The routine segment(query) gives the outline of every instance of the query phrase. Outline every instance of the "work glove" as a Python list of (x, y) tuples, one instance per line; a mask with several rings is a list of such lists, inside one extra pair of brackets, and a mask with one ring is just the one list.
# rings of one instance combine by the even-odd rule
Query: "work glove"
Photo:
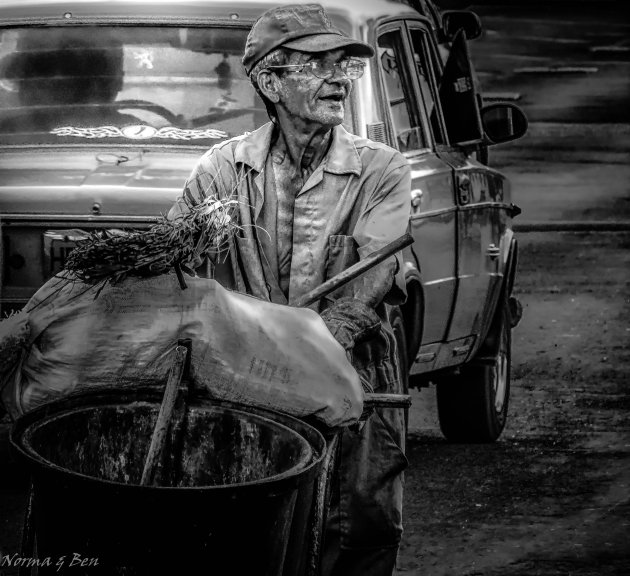
[(381, 327), (381, 320), (372, 308), (360, 300), (350, 297), (345, 297), (337, 300), (320, 314), (330, 332), (346, 351), (351, 351), (357, 343), (364, 341), (377, 335)]

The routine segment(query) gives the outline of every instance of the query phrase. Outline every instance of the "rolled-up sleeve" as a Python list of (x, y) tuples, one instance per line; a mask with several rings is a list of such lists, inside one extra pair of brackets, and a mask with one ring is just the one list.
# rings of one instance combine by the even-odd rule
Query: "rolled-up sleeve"
[(211, 149), (198, 161), (184, 185), (183, 192), (168, 212), (168, 219), (175, 219), (188, 212), (191, 206), (195, 206), (209, 196), (222, 199), (230, 195), (225, 192), (230, 189), (230, 184), (224, 180), (229, 177), (231, 171), (225, 167), (220, 166), (215, 150)]
[[(183, 191), (168, 212), (167, 218), (174, 221), (184, 216), (190, 212), (191, 207), (198, 205), (207, 197), (221, 199), (228, 197), (226, 193), (230, 185), (224, 179), (219, 177), (222, 171), (212, 148), (197, 163), (184, 185)], [(218, 248), (206, 250), (203, 258), (197, 257), (190, 262), (183, 263), (188, 267), (196, 270), (203, 276), (213, 272), (200, 272), (201, 268), (207, 264), (213, 268), (224, 248)], [(229, 176), (230, 170), (224, 169), (225, 174)]]

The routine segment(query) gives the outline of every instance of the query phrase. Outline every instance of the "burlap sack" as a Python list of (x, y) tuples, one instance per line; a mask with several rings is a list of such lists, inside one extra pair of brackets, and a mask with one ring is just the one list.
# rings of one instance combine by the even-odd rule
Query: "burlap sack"
[(28, 304), (29, 341), (26, 349), (3, 389), (2, 400), (13, 417), (69, 393), (101, 386), (131, 386), (148, 383), (165, 382), (178, 338), (192, 338), (192, 375), (197, 385), (207, 387), (214, 397), (274, 409), (300, 417), (314, 415), (328, 426), (347, 425), (361, 415), (363, 396), (359, 378), (342, 348), (332, 336), (319, 316), (313, 310), (279, 305), (227, 290), (213, 280), (186, 276), (187, 290), (181, 289), (174, 274), (144, 279), (130, 278), (100, 290), (81, 283), (52, 279), (37, 292)]

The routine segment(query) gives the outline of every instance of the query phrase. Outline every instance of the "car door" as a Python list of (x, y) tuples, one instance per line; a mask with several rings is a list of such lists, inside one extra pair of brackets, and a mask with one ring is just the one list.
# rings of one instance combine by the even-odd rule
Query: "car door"
[[(449, 340), (460, 340), (472, 335), (481, 335), (490, 322), (501, 282), (503, 270), (502, 257), (509, 200), (509, 192), (506, 179), (497, 172), (475, 160), (472, 152), (476, 144), (482, 141), (483, 133), (479, 112), (479, 98), (476, 92), (476, 83), (464, 35), (459, 33), (454, 40), (440, 82), (440, 104), (442, 108), (450, 144), (442, 148), (439, 154), (453, 169), (457, 214), (457, 274), (458, 278), (457, 295), (448, 335)], [(469, 339), (456, 350), (461, 356), (467, 355), (474, 343), (474, 339)]]
[(503, 256), (505, 249), (505, 239), (509, 191), (505, 178), (463, 154), (453, 151), (445, 157), (455, 170), (455, 183), (458, 206), (457, 217), (458, 252), (458, 282), (457, 296), (448, 338), (457, 339), (471, 334), (482, 335), (490, 322), (503, 276)]
[(440, 343), (446, 338), (456, 285), (456, 206), (451, 167), (436, 155), (434, 148), (434, 136), (429, 125), (430, 121), (419, 94), (405, 21), (396, 19), (378, 27), (376, 38), (377, 54), (375, 60), (382, 106), (390, 143), (405, 155), (410, 164), (412, 181), (410, 226), (415, 242), (412, 247), (412, 254), (420, 271), (424, 296), (424, 322), (419, 359), (421, 366), (415, 365), (411, 372), (422, 372), (434, 368)]

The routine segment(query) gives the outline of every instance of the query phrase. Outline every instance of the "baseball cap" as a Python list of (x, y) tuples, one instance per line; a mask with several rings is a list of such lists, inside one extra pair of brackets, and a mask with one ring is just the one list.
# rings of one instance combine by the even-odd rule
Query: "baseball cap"
[(293, 4), (270, 9), (261, 15), (249, 32), (242, 61), (248, 75), (257, 62), (280, 46), (304, 52), (321, 52), (345, 48), (349, 56), (364, 57), (373, 57), (374, 51), (370, 45), (347, 36), (333, 26), (322, 6), (318, 4)]

